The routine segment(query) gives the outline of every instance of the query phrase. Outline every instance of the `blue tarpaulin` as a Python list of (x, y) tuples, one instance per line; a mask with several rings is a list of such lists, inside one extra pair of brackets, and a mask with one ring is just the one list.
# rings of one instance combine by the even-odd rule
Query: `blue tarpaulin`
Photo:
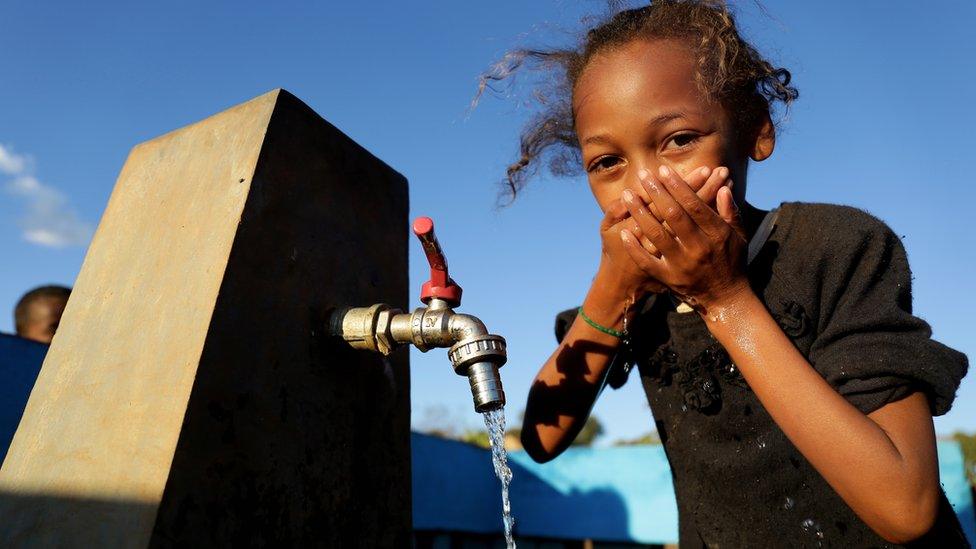
[[(548, 464), (536, 464), (523, 452), (511, 452), (509, 459), (513, 473), (511, 500), (517, 536), (562, 539), (588, 539), (654, 544), (677, 543), (677, 510), (670, 470), (662, 446), (648, 445), (604, 448), (571, 448)], [(502, 528), (500, 488), (492, 469), (490, 453), (474, 446), (418, 433), (412, 433), (413, 476), (413, 517), (415, 530), (428, 530), (500, 534)], [(940, 472), (943, 487), (971, 541), (976, 540), (976, 525), (972, 495), (965, 477), (961, 449), (955, 441), (940, 441), (938, 445)]]
[(11, 335), (0, 333), (0, 463), (4, 458), (20, 420), (35, 381), (49, 346)]

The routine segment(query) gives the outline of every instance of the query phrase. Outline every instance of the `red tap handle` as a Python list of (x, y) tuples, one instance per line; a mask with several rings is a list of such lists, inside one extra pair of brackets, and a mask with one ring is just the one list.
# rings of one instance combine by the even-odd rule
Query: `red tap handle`
[(421, 300), (426, 304), (433, 298), (443, 299), (452, 307), (458, 307), (461, 302), (462, 288), (449, 277), (446, 259), (434, 233), (433, 221), (428, 217), (418, 217), (413, 224), (413, 232), (419, 238), (431, 270), (431, 278), (421, 286)]

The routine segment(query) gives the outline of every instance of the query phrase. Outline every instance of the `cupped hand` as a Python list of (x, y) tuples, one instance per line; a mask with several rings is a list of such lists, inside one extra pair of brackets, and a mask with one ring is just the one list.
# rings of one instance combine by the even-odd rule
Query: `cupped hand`
[[(656, 211), (652, 213), (634, 192), (624, 191), (622, 200), (639, 233), (625, 227), (619, 231), (622, 246), (634, 264), (645, 276), (665, 285), (686, 302), (700, 310), (705, 310), (749, 287), (745, 272), (745, 255), (747, 240), (740, 215), (728, 184), (716, 189), (715, 211), (673, 170), (663, 166), (656, 177), (648, 173), (642, 174), (642, 185)], [(641, 243), (648, 240), (653, 248)]]
[[(668, 288), (635, 263), (621, 238), (622, 231), (628, 231), (646, 251), (659, 258), (660, 253), (654, 243), (646, 237), (641, 227), (624, 202), (618, 199), (612, 202), (607, 209), (600, 226), (603, 254), (603, 265), (617, 272), (622, 284), (637, 297), (647, 292), (663, 294)], [(714, 204), (719, 190), (728, 184), (728, 171), (725, 167), (714, 170), (702, 166), (687, 175), (687, 183), (698, 188), (696, 196), (705, 203)], [(650, 199), (646, 185), (642, 184), (639, 190), (645, 201), (650, 203), (651, 215), (658, 215), (657, 207)]]
[(631, 217), (625, 204), (619, 199), (613, 201), (607, 208), (603, 219), (600, 225), (600, 231), (602, 246), (601, 270), (606, 270), (614, 274), (613, 278), (620, 285), (619, 292), (635, 300), (647, 292), (661, 292), (666, 291), (666, 287), (649, 278), (647, 274), (632, 261), (620, 235), (624, 232), (634, 235), (634, 239), (641, 239), (642, 232), (636, 221)]

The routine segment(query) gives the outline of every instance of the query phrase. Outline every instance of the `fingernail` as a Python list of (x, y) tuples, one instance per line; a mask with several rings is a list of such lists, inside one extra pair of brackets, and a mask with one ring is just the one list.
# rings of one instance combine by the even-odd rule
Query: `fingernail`
[(634, 201), (634, 197), (633, 193), (629, 189), (625, 189), (622, 194), (623, 198), (626, 202), (630, 203)]
[(620, 235), (622, 240), (626, 242), (630, 241), (631, 236), (628, 230), (625, 229), (620, 231)]
[(670, 169), (666, 166), (660, 166), (659, 168), (659, 172), (660, 176), (666, 178), (670, 176)]
[(725, 167), (721, 167), (718, 169), (719, 173), (718, 172), (719, 177), (724, 178), (728, 177), (729, 173), (729, 170)]
[(734, 185), (734, 181), (730, 179), (729, 181), (728, 179), (727, 187), (730, 189), (732, 189)]
[(731, 189), (728, 190), (730, 204), (732, 205), (734, 209), (738, 210), (738, 206), (733, 195), (732, 194)]
[(650, 175), (648, 171), (648, 170), (642, 168), (642, 169), (639, 170), (637, 174), (639, 179), (641, 180), (645, 179)]
[(700, 173), (704, 176), (707, 177), (709, 174), (711, 170), (707, 167), (703, 167), (700, 169)]

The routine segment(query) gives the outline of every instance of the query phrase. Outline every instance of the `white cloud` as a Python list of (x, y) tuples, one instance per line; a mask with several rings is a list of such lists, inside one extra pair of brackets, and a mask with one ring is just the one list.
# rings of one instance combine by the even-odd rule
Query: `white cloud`
[(62, 234), (48, 229), (38, 228), (40, 229), (25, 229), (23, 236), (27, 241), (44, 246), (55, 247), (62, 247), (68, 243)]
[(33, 176), (20, 176), (11, 181), (7, 185), (7, 190), (13, 194), (30, 197), (33, 194), (43, 194), (51, 190), (46, 188)]
[(0, 143), (0, 172), (10, 175), (18, 175), (24, 172), (27, 168), (29, 164), (29, 158), (25, 156), (19, 155), (14, 153), (11, 148), (6, 147)]
[(83, 220), (69, 203), (67, 196), (60, 191), (39, 181), (31, 172), (31, 162), (29, 157), (13, 153), (11, 149), (0, 145), (0, 172), (13, 176), (3, 187), (7, 194), (19, 197), (24, 203), (26, 211), (20, 221), (22, 236), (28, 242), (46, 247), (87, 246), (94, 229), (91, 224)]

